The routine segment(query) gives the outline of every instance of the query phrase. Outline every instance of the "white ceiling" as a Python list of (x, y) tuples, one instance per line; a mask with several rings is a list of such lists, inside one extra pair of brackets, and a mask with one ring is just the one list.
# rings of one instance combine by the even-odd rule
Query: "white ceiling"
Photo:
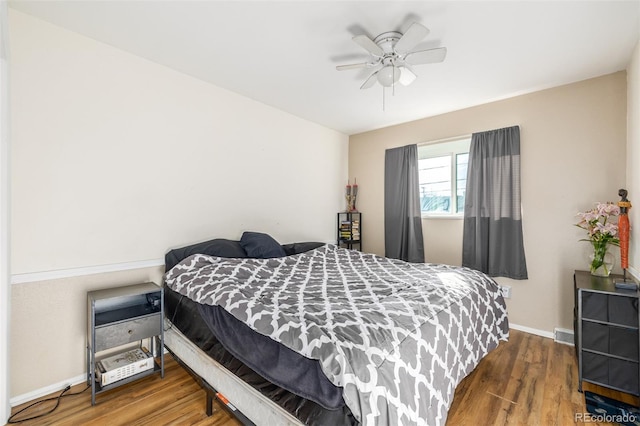
[[(614, 72), (625, 69), (640, 33), (640, 1), (424, 1), (416, 2), (380, 1), (156, 1), (152, 0), (122, 1), (40, 1), (16, 0), (9, 3), (11, 7), (301, 117), (347, 134), (354, 134)], [(371, 70), (336, 71), (335, 65), (366, 61), (367, 53), (350, 39), (363, 32), (373, 38), (384, 31), (403, 30), (416, 20), (432, 31), (418, 48), (447, 47), (448, 55), (443, 63), (415, 66), (418, 77), (409, 87), (396, 87), (394, 96), (387, 88), (383, 112), (383, 91), (379, 84), (368, 90), (358, 89)]]

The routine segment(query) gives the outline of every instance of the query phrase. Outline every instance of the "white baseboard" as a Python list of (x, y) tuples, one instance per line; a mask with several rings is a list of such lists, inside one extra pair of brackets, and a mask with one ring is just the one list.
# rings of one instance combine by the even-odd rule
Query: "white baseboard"
[(10, 399), (11, 408), (27, 402), (33, 401), (44, 396), (46, 396), (55, 392), (64, 390), (66, 386), (70, 385), (73, 386), (82, 383), (86, 383), (87, 379), (86, 373), (70, 379), (64, 380), (36, 390), (20, 395), (14, 397)]
[(553, 332), (550, 332), (529, 327), (523, 326), (516, 324), (510, 323), (510, 328), (516, 330), (543, 337), (552, 339), (556, 342), (562, 344), (573, 345), (573, 338), (574, 332), (572, 330), (561, 328), (556, 327)]
[(552, 332), (545, 331), (510, 323), (510, 328), (516, 330), (525, 332), (531, 334), (537, 335), (543, 337), (554, 339), (554, 333)]
[[(23, 404), (23, 403), (33, 401), (44, 396), (46, 396), (56, 392), (61, 391), (68, 385), (73, 386), (82, 383), (86, 383), (87, 377), (86, 373), (70, 379), (61, 381), (21, 395), (16, 396), (10, 399), (10, 406), (13, 407)], [(168, 350), (165, 346), (163, 353), (165, 357), (169, 354)]]
[[(68, 385), (75, 385), (81, 383), (86, 382), (86, 374), (83, 374), (70, 379), (61, 381), (45, 387), (14, 397), (10, 399), (10, 405), (14, 407), (21, 404), (35, 400), (42, 397), (53, 393), (57, 391), (61, 391)], [(543, 337), (552, 339), (556, 339), (554, 332), (550, 332), (510, 323), (510, 328), (516, 330)], [(164, 350), (165, 355), (168, 353), (166, 347)]]

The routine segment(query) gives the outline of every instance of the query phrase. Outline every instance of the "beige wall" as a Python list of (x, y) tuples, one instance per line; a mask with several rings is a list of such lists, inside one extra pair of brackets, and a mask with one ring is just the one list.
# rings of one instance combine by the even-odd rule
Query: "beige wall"
[(9, 91), (8, 72), (9, 51), (8, 32), (8, 13), (7, 2), (0, 2), (0, 9), (0, 425), (8, 419), (10, 412), (9, 346), (10, 324), (10, 298), (11, 300), (9, 257), (10, 250), (9, 245), (9, 173), (8, 169), (9, 161), (9, 108), (8, 95)]
[(629, 199), (635, 207), (630, 210), (629, 215), (630, 223), (632, 224), (630, 242), (630, 259), (629, 264), (630, 270), (636, 277), (640, 279), (640, 40), (636, 45), (629, 65), (627, 69), (627, 173), (626, 181), (629, 194)]
[(51, 386), (50, 392), (61, 390), (66, 383), (86, 373), (87, 291), (144, 282), (162, 283), (163, 267), (136, 269), (137, 270), (83, 276), (70, 278), (29, 283), (24, 283), (12, 286), (11, 344), (10, 348), (11, 372), (11, 397), (15, 398)]
[[(448, 138), (518, 124), (521, 130), (522, 194), (525, 250), (529, 274), (529, 280), (521, 281), (498, 278), (499, 283), (512, 285), (512, 298), (507, 301), (510, 321), (515, 324), (549, 333), (556, 327), (572, 328), (573, 294), (572, 271), (587, 267), (588, 244), (577, 241), (584, 236), (574, 225), (577, 212), (590, 208), (597, 201), (618, 201), (617, 190), (625, 185), (626, 119), (626, 73), (620, 72), (614, 74), (387, 128), (351, 136), (349, 147), (349, 174), (351, 179), (357, 178), (360, 189), (358, 204), (363, 214), (363, 227), (366, 231), (364, 250), (384, 255), (383, 179), (384, 151), (388, 148)], [(424, 221), (425, 254), (427, 261), (461, 264), (462, 220), (439, 220)]]
[[(244, 230), (266, 231), (282, 242), (335, 240), (335, 215), (343, 206), (343, 186), (347, 179), (348, 140), (347, 136), (52, 25), (10, 9), (12, 142), (12, 269), (14, 282), (42, 274), (49, 279), (12, 285), (10, 345), (11, 394), (12, 399), (46, 387), (65, 384), (69, 379), (85, 374), (86, 290), (149, 280), (161, 283), (161, 267), (92, 275), (92, 267), (162, 259), (168, 248), (216, 237), (239, 238)], [(50, 271), (76, 273), (78, 267), (85, 276), (53, 280)]]

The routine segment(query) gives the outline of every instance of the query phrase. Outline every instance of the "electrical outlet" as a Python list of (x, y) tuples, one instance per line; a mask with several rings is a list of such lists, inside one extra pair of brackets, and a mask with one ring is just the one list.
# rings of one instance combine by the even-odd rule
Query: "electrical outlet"
[(502, 296), (507, 299), (511, 298), (511, 286), (509, 286), (501, 285), (500, 288)]

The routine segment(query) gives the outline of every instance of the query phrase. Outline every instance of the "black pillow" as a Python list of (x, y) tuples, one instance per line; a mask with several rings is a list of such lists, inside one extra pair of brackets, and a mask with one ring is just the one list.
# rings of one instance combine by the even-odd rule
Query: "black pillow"
[(318, 242), (301, 242), (297, 243), (286, 244), (282, 246), (287, 256), (298, 254), (315, 249), (324, 245), (326, 243)]
[(223, 239), (215, 239), (175, 249), (168, 252), (165, 256), (165, 273), (172, 268), (178, 263), (190, 256), (194, 254), (203, 254), (228, 258), (246, 258), (247, 254), (238, 241)]
[(255, 232), (244, 232), (240, 240), (240, 244), (250, 258), (269, 258), (282, 257), (286, 256), (286, 253), (281, 245), (277, 241), (267, 234)]

